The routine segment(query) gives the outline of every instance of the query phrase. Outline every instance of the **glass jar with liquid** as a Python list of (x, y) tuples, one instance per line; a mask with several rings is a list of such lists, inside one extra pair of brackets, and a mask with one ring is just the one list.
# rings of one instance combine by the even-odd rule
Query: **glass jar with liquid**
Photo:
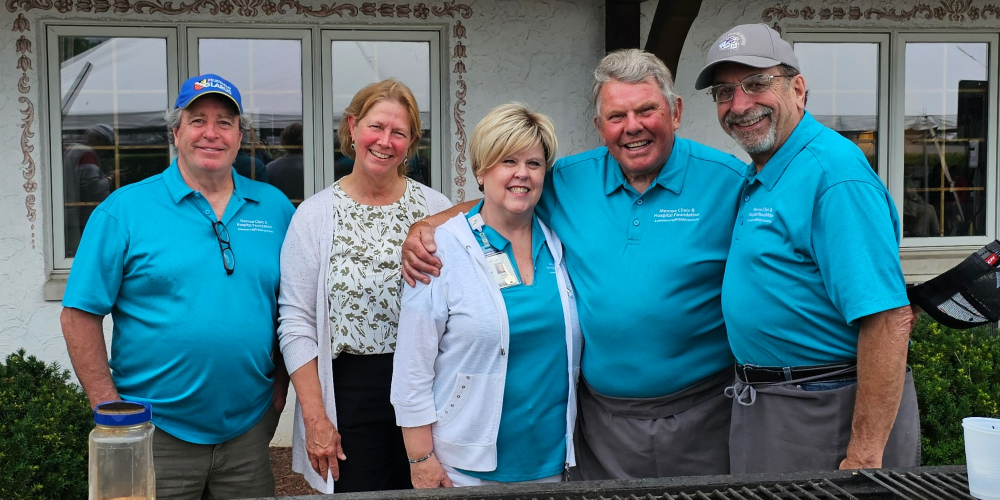
[(89, 437), (89, 500), (155, 500), (155, 478), (153, 464), (152, 440), (154, 429), (151, 419), (151, 408), (150, 404), (125, 401), (113, 401), (100, 404), (94, 410), (95, 427)]

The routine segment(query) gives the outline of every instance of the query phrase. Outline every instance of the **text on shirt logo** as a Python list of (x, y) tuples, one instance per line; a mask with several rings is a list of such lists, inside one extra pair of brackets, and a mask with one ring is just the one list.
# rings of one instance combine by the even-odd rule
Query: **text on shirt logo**
[(771, 207), (756, 207), (751, 209), (747, 216), (747, 222), (759, 222), (767, 224), (772, 224), (774, 217), (774, 209)]
[(700, 220), (700, 212), (694, 208), (678, 208), (676, 209), (661, 209), (656, 213), (653, 214), (654, 222), (658, 223), (663, 222), (696, 222)]
[(265, 220), (255, 219), (239, 219), (236, 225), (238, 231), (273, 233), (273, 226)]

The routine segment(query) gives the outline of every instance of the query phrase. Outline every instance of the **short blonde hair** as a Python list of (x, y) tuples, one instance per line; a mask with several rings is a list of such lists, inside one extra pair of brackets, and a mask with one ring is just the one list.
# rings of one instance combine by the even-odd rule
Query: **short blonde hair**
[(558, 145), (552, 121), (545, 115), (531, 111), (522, 103), (509, 103), (495, 107), (477, 124), (471, 136), (469, 148), (473, 174), (478, 176), (506, 157), (539, 144), (543, 147), (545, 157), (546, 169), (550, 169), (554, 164)]
[(411, 143), (403, 160), (398, 168), (398, 174), (403, 177), (406, 173), (408, 161), (416, 152), (422, 131), (421, 122), (416, 100), (410, 89), (400, 81), (393, 79), (388, 79), (366, 86), (356, 93), (348, 107), (344, 109), (343, 117), (339, 124), (338, 135), (340, 142), (340, 150), (346, 156), (353, 159), (357, 156), (351, 146), (353, 142), (348, 117), (355, 116), (355, 122), (359, 121), (377, 104), (384, 101), (395, 102), (403, 106), (407, 113), (411, 132)]

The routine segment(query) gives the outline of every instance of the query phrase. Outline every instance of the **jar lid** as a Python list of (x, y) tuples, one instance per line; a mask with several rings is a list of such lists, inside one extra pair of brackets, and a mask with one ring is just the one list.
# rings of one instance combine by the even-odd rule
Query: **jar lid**
[(94, 410), (94, 420), (95, 424), (106, 426), (128, 426), (142, 424), (150, 421), (152, 413), (150, 404), (130, 401), (111, 401), (99, 404)]

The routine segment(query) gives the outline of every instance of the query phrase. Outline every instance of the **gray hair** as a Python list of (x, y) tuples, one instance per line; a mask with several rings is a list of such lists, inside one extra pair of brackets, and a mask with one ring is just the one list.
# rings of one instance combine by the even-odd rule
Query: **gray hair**
[[(168, 142), (171, 147), (172, 152), (176, 153), (177, 149), (174, 143), (173, 130), (180, 126), (183, 109), (179, 108), (167, 109), (164, 114), (164, 118), (166, 122), (168, 134), (167, 133)], [(247, 113), (240, 113), (238, 121), (240, 132), (245, 136), (248, 134), (252, 125), (252, 117)]]
[(630, 84), (640, 83), (650, 78), (654, 79), (668, 103), (672, 111), (679, 97), (674, 88), (673, 78), (670, 71), (660, 59), (653, 54), (639, 49), (632, 49), (617, 50), (605, 56), (598, 65), (594, 72), (593, 102), (597, 116), (600, 116), (600, 94), (604, 84), (612, 80)]

